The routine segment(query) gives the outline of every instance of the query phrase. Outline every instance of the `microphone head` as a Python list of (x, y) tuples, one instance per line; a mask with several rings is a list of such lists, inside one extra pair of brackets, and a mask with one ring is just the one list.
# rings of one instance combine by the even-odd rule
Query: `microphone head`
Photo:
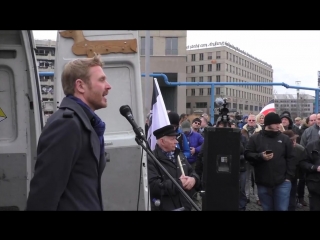
[(129, 111), (131, 114), (131, 109), (128, 105), (124, 105), (122, 106), (121, 106), (119, 110), (121, 114), (121, 115), (126, 116), (126, 115)]

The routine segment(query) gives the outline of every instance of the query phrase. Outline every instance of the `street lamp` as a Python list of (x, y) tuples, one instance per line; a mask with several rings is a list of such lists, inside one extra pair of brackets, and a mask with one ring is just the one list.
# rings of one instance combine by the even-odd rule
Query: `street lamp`
[[(296, 103), (297, 109), (296, 107), (297, 111), (297, 117), (300, 116), (300, 107), (299, 102), (300, 104), (299, 97), (300, 93), (299, 95), (299, 89), (297, 89), (297, 99)], [(297, 86), (300, 86), (301, 82), (302, 81), (297, 81), (295, 82)]]

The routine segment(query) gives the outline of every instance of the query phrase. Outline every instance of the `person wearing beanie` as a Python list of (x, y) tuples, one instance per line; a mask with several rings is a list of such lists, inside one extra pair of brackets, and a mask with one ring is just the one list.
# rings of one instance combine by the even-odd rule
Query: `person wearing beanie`
[(191, 154), (189, 146), (187, 139), (185, 135), (179, 126), (180, 126), (180, 117), (178, 114), (178, 113), (170, 111), (168, 114), (168, 116), (170, 123), (174, 128), (177, 133), (179, 133), (179, 135), (177, 137), (178, 142), (177, 147), (178, 148), (182, 151), (186, 158), (188, 158), (192, 155)]
[(291, 188), (291, 180), (295, 177), (296, 165), (294, 161), (295, 156), (294, 154), (292, 142), (289, 137), (279, 131), (281, 120), (280, 116), (274, 112), (270, 112), (265, 116), (264, 123), (264, 128), (256, 134), (251, 136), (244, 152), (245, 159), (254, 167), (255, 182), (257, 185), (259, 200), (260, 200), (263, 211), (288, 211)]
[(299, 135), (299, 137), (297, 139), (297, 143), (300, 143), (300, 138), (299, 132), (300, 132), (298, 127), (295, 125), (294, 125), (290, 112), (286, 111), (285, 111), (280, 114), (280, 118), (283, 126), (285, 130), (292, 130), (295, 134)]

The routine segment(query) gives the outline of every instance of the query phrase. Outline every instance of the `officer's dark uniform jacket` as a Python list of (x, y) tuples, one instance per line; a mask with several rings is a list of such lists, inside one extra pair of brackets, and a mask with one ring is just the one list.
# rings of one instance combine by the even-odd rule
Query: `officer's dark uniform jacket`
[(65, 97), (61, 103), (60, 108), (48, 120), (41, 134), (37, 150), (38, 154), (35, 166), (35, 173), (30, 184), (30, 192), (28, 197), (26, 210), (55, 211), (102, 211), (103, 207), (101, 189), (101, 177), (107, 160), (100, 153), (100, 144), (98, 136), (90, 123), (90, 118), (80, 105), (71, 99)]
[[(254, 166), (255, 180), (256, 183), (268, 187), (273, 187), (278, 185), (282, 183), (287, 179), (291, 181), (295, 175), (296, 163), (294, 159), (295, 155), (294, 154), (293, 146), (292, 142), (289, 137), (285, 135), (280, 132), (273, 132), (263, 130), (251, 136), (245, 150), (244, 154), (246, 159)], [(271, 160), (267, 161), (262, 158), (262, 152), (267, 150), (272, 150), (274, 155)]]
[(317, 140), (309, 142), (305, 148), (304, 158), (303, 159), (300, 163), (300, 167), (306, 170), (306, 184), (308, 188), (309, 193), (314, 194), (320, 195), (320, 172), (317, 171), (318, 166), (320, 166), (320, 140)]
[[(152, 202), (151, 206), (151, 210), (155, 211), (159, 210), (164, 211), (171, 211), (183, 207), (187, 210), (191, 210), (192, 206), (185, 197), (181, 194), (179, 190), (174, 184), (171, 180), (149, 155), (148, 160), (148, 175), (150, 190), (150, 197), (151, 201), (154, 199), (159, 199), (161, 203), (159, 207), (156, 207)], [(176, 148), (174, 155), (175, 157), (175, 164), (172, 160), (168, 159), (162, 151), (160, 147), (156, 144), (155, 150), (153, 152), (155, 157), (170, 174), (178, 183), (183, 189), (182, 183), (179, 179), (182, 174), (181, 170), (177, 161), (178, 153), (186, 176), (194, 177), (196, 181), (195, 186), (190, 190), (184, 190), (191, 198), (196, 191), (197, 186), (199, 186), (200, 182), (199, 176), (195, 172), (191, 166), (182, 152), (180, 152), (180, 149)]]

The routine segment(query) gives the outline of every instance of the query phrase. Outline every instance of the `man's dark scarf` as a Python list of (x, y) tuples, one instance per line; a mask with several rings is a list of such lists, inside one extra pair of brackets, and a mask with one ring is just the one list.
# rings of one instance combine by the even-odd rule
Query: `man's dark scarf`
[(98, 117), (91, 108), (80, 99), (71, 95), (67, 95), (67, 97), (73, 100), (80, 105), (88, 116), (91, 124), (97, 134), (99, 138), (100, 144), (100, 154), (104, 156), (104, 135), (103, 137), (105, 130), (105, 123)]

